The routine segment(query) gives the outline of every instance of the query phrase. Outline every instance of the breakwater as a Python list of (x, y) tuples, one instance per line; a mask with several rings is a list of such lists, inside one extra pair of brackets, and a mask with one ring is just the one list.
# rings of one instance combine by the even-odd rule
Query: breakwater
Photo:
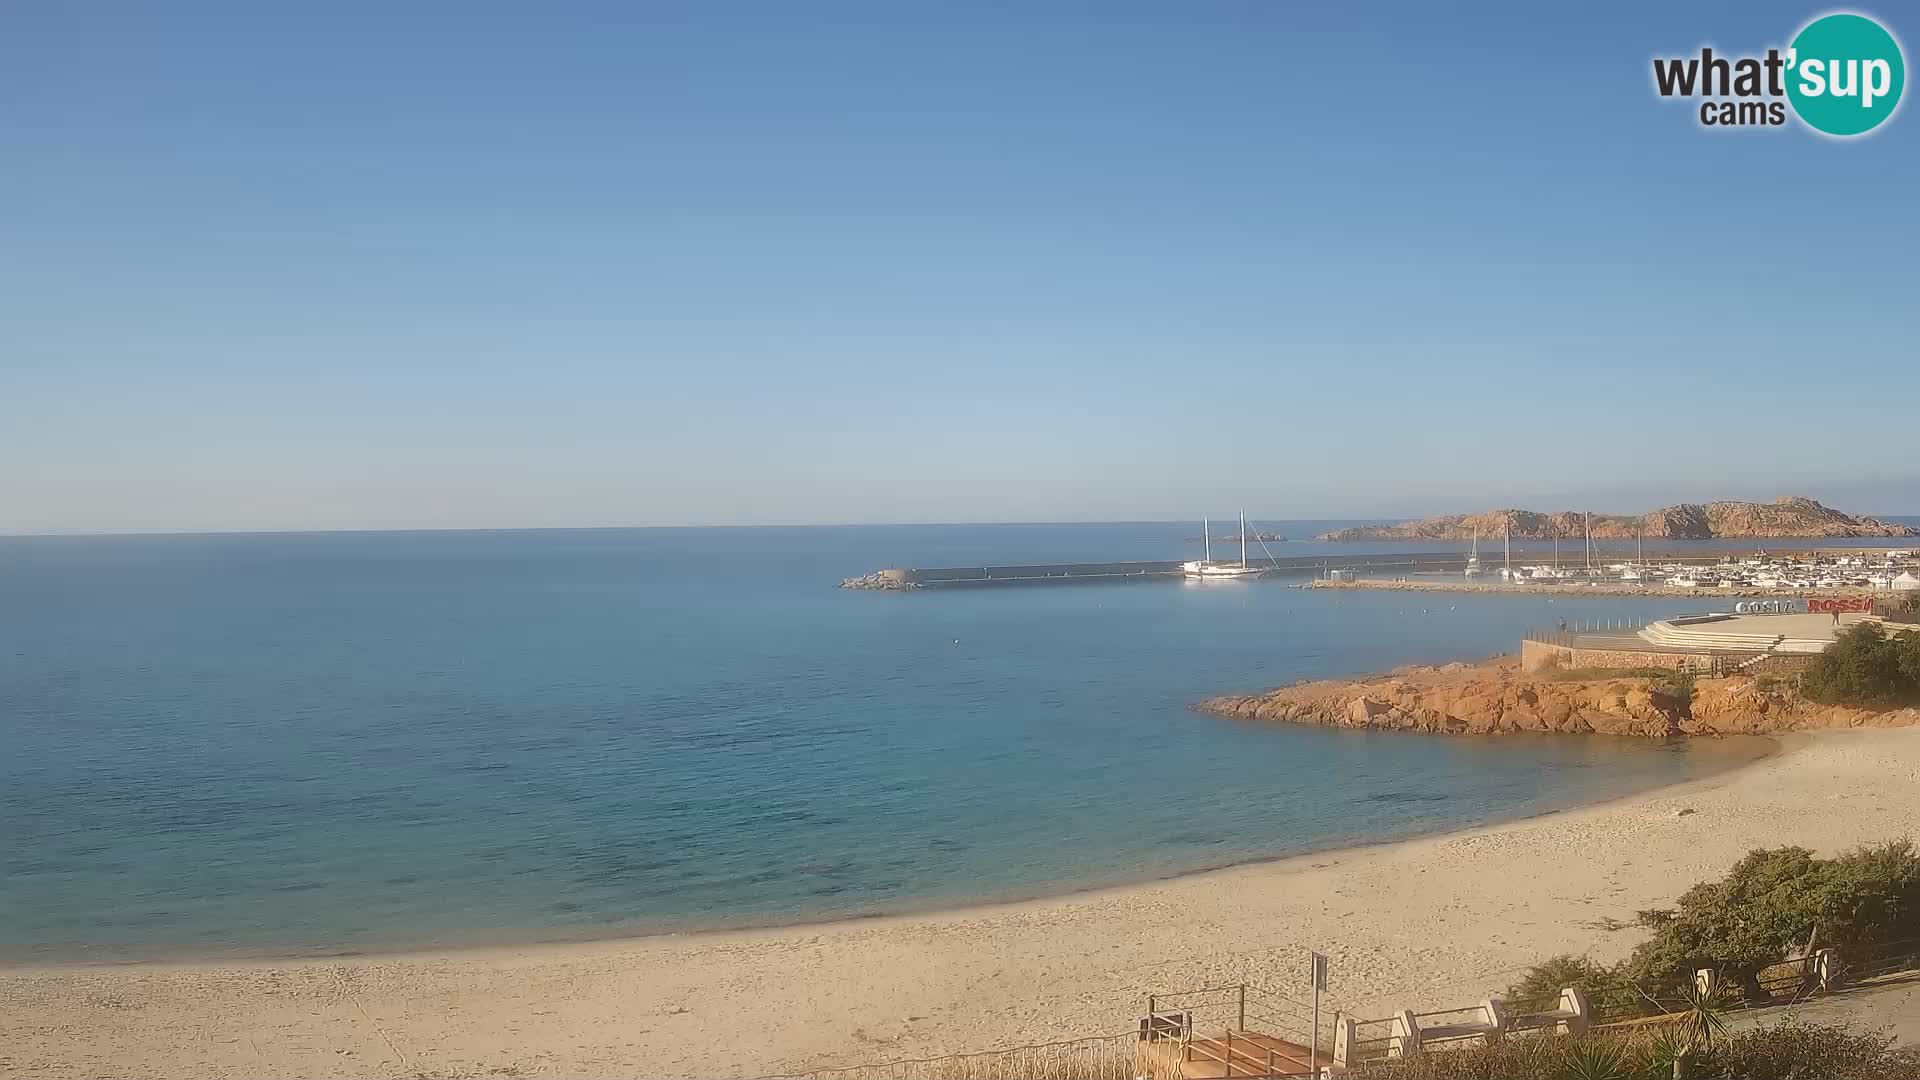
[[(1086, 562), (883, 569), (839, 582), (841, 588), (879, 590), (1170, 580), (1183, 578), (1181, 560)], [(1428, 551), (1424, 552), (1352, 554), (1324, 553), (1304, 556), (1248, 558), (1248, 565), (1279, 575), (1327, 579), (1332, 572), (1368, 576), (1460, 573), (1471, 555), (1466, 551)], [(1752, 554), (1750, 547), (1647, 553), (1662, 564), (1710, 565)], [(1736, 594), (1736, 589), (1667, 590), (1656, 584), (1634, 585), (1617, 581), (1566, 586), (1590, 593), (1614, 585), (1621, 594)], [(1538, 582), (1514, 587), (1499, 582), (1460, 582), (1454, 583), (1360, 582), (1367, 587), (1485, 588), (1502, 590), (1546, 588)], [(1513, 564), (1554, 562), (1572, 569), (1582, 564), (1574, 559), (1548, 560), (1537, 551), (1515, 552)], [(1860, 553), (1858, 549), (1812, 549), (1799, 554), (1803, 557)], [(1490, 575), (1501, 563), (1500, 555), (1481, 553), (1480, 563)], [(1747, 590), (1739, 595), (1786, 595), (1790, 590)], [(1822, 589), (1820, 595), (1848, 591)]]
[[(886, 569), (841, 582), (843, 588), (890, 590), (943, 587), (968, 587), (1162, 580), (1182, 577), (1182, 560), (1061, 563), (988, 566)], [(1470, 555), (1466, 552), (1422, 552), (1410, 553), (1265, 557), (1248, 559), (1248, 565), (1282, 575), (1321, 576), (1332, 570), (1374, 573), (1425, 573), (1463, 570)]]

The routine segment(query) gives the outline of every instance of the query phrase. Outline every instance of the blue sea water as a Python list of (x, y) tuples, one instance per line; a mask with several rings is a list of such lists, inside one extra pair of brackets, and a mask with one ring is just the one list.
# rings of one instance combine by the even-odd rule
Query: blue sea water
[[(883, 594), (835, 590), (839, 578), (886, 566), (1186, 557), (1195, 526), (1163, 523), (0, 538), (0, 957), (57, 960), (235, 952), (277, 954), (785, 922), (1056, 892), (1522, 816), (1691, 778), (1752, 757), (1748, 741), (1676, 744), (1570, 737), (1467, 740), (1239, 725), (1187, 709), (1205, 695), (1513, 649), (1523, 628), (1577, 619), (1645, 619), (1700, 607), (1699, 601), (1300, 590), (1281, 579), (1204, 586), (1159, 582)], [(1330, 524), (1280, 523), (1293, 536)]]

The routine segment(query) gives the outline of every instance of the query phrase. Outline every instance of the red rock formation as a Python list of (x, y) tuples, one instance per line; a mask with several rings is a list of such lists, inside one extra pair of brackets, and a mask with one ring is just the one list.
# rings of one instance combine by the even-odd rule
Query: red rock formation
[(1811, 704), (1778, 680), (1738, 677), (1698, 679), (1689, 701), (1664, 691), (1648, 679), (1631, 677), (1567, 680), (1524, 674), (1513, 660), (1503, 659), (1482, 664), (1403, 668), (1373, 679), (1303, 682), (1259, 695), (1216, 697), (1198, 704), (1199, 710), (1240, 720), (1461, 735), (1542, 732), (1592, 733), (1660, 738), (1691, 735), (1764, 734), (1832, 728), (1920, 725), (1920, 710), (1873, 711)]
[(1393, 525), (1353, 527), (1322, 535), (1323, 540), (1465, 540), (1477, 533), (1484, 539), (1499, 538), (1510, 526), (1512, 538), (1530, 540), (1584, 538), (1589, 522), (1595, 539), (1631, 539), (1638, 535), (1658, 539), (1699, 539), (1889, 537), (1920, 536), (1920, 529), (1867, 517), (1852, 517), (1807, 498), (1783, 497), (1769, 504), (1733, 501), (1674, 505), (1641, 516), (1589, 514), (1571, 511), (1548, 514), (1522, 510), (1496, 510), (1478, 514), (1446, 515)]

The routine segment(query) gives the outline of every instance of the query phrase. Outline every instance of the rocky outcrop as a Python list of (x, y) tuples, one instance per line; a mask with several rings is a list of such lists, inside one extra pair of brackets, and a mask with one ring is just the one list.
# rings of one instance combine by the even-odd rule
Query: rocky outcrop
[(845, 589), (892, 591), (893, 590), (907, 590), (920, 587), (913, 581), (910, 571), (896, 569), (888, 569), (842, 580), (838, 587)]
[(1727, 501), (1669, 506), (1640, 516), (1605, 515), (1576, 512), (1540, 513), (1522, 510), (1497, 510), (1476, 514), (1446, 515), (1392, 525), (1347, 528), (1322, 535), (1323, 540), (1464, 540), (1476, 535), (1489, 540), (1509, 533), (1513, 538), (1530, 540), (1575, 539), (1584, 537), (1590, 524), (1595, 539), (1629, 539), (1640, 535), (1656, 539), (1848, 538), (1920, 536), (1920, 529), (1867, 517), (1852, 517), (1806, 497), (1783, 497), (1771, 503)]
[(1513, 659), (1501, 659), (1482, 664), (1402, 668), (1381, 677), (1299, 683), (1259, 695), (1214, 697), (1195, 706), (1203, 711), (1240, 720), (1458, 735), (1484, 735), (1555, 732), (1604, 734), (1656, 738), (1725, 734), (1765, 734), (1833, 728), (1920, 725), (1920, 710), (1875, 711), (1820, 706), (1807, 701), (1782, 682), (1761, 678), (1704, 678), (1696, 681), (1690, 699), (1642, 677), (1567, 680), (1524, 674)]

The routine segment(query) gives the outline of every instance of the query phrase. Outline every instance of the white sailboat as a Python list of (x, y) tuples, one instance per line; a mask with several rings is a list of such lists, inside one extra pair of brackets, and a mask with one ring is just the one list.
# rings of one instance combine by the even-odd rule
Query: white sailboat
[(1530, 580), (1543, 581), (1555, 581), (1562, 580), (1568, 576), (1560, 568), (1559, 537), (1558, 528), (1556, 524), (1553, 539), (1553, 561), (1551, 566), (1537, 565), (1528, 569), (1528, 576)]
[(1264, 569), (1250, 567), (1247, 557), (1247, 528), (1245, 516), (1243, 511), (1240, 515), (1240, 536), (1241, 556), (1238, 564), (1214, 562), (1211, 555), (1210, 532), (1210, 519), (1203, 519), (1203, 537), (1205, 544), (1205, 556), (1203, 560), (1185, 562), (1182, 567), (1185, 577), (1204, 580), (1231, 580), (1257, 577), (1264, 573)]
[(1473, 535), (1472, 549), (1464, 569), (1463, 574), (1468, 577), (1479, 576), (1482, 572), (1477, 552), (1478, 532), (1476, 525)]
[(1636, 557), (1634, 563), (1622, 570), (1621, 577), (1623, 581), (1641, 581), (1643, 577), (1641, 569), (1644, 564), (1642, 546), (1643, 548), (1644, 524), (1637, 532), (1636, 541)]
[(1503, 530), (1503, 563), (1499, 571), (1499, 575), (1503, 580), (1512, 581), (1520, 580), (1521, 576), (1511, 565), (1511, 518), (1505, 522)]

